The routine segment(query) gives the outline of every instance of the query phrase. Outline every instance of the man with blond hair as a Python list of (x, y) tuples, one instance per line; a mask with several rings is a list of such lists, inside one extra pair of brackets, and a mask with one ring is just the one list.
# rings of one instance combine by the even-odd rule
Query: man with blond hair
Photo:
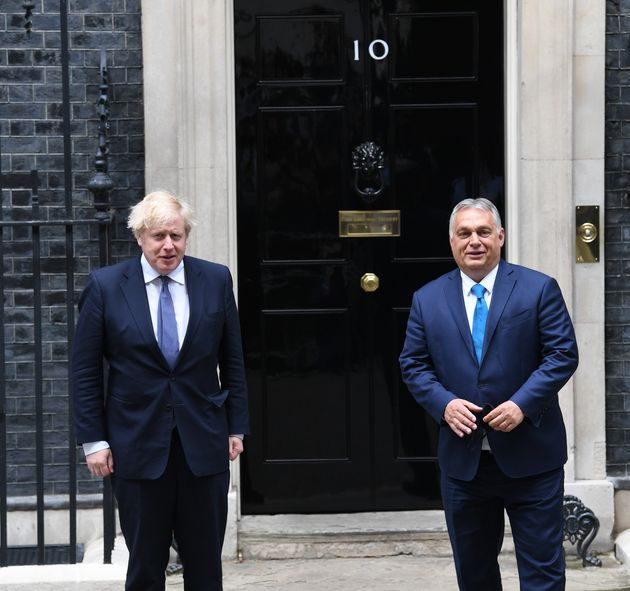
[[(185, 591), (218, 591), (222, 589), (221, 552), (226, 523), (229, 465), (243, 450), (243, 437), (248, 431), (248, 409), (240, 330), (230, 271), (224, 266), (184, 255), (192, 225), (192, 211), (186, 203), (166, 191), (150, 193), (131, 210), (128, 222), (141, 250), (141, 256), (92, 272), (81, 296), (73, 355), (73, 390), (77, 441), (83, 445), (88, 468), (95, 477), (112, 477), (122, 531), (130, 553), (125, 591), (163, 591), (172, 537), (176, 539), (184, 570)], [(109, 367), (104, 381), (104, 359)]]

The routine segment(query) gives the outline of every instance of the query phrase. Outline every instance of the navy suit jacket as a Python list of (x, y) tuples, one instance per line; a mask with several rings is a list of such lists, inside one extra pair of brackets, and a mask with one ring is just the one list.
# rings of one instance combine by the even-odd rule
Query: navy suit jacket
[[(164, 472), (171, 444), (172, 430), (176, 425), (189, 468), (198, 476), (215, 474), (229, 469), (228, 440), (230, 434), (247, 434), (249, 429), (246, 387), (239, 320), (233, 293), (231, 275), (225, 266), (186, 256), (184, 260), (186, 285), (190, 309), (188, 328), (175, 366), (170, 368), (157, 344), (152, 325), (140, 257), (93, 271), (79, 301), (79, 316), (74, 343), (72, 370), (76, 434), (78, 443), (105, 440), (111, 445), (115, 474), (123, 478), (156, 479)], [(107, 378), (104, 380), (104, 358), (108, 364)]]
[(576, 370), (578, 353), (574, 330), (557, 282), (552, 278), (536, 271), (500, 261), (490, 305), (481, 361), (477, 363), (463, 299), (460, 270), (457, 269), (424, 286), (414, 294), (404, 347), (400, 357), (403, 378), (413, 396), (440, 425), (438, 452), (440, 467), (450, 477), (468, 481), (477, 474), (482, 440), (477, 438), (471, 446), (467, 437), (461, 438), (454, 434), (443, 418), (445, 408), (452, 399), (463, 398), (481, 406), (488, 403), (495, 407), (510, 399), (519, 406), (527, 418), (509, 434), (490, 430), (488, 439), (498, 465), (508, 477), (525, 477), (561, 467), (567, 460), (566, 435), (557, 393)]

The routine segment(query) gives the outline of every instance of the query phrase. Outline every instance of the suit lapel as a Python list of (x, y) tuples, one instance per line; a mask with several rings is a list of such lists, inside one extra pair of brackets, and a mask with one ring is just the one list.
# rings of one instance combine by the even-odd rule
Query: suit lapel
[(476, 357), (473, 346), (471, 332), (467, 316), (463, 298), (461, 275), (459, 269), (455, 269), (448, 277), (444, 291), (445, 298), (451, 310), (452, 315), (460, 333), (462, 339), (469, 353), (476, 362)]
[(146, 291), (140, 258), (132, 259), (126, 271), (123, 272), (123, 277), (120, 287), (129, 307), (131, 314), (134, 319), (143, 338), (156, 358), (160, 363), (168, 365), (158, 345), (153, 328)]
[(516, 283), (516, 275), (512, 267), (501, 259), (496, 278), (490, 306), (484, 339), (482, 361), (488, 348), (508, 300), (511, 295)]
[(184, 257), (184, 266), (186, 281), (186, 290), (188, 295), (189, 305), (189, 319), (186, 332), (178, 358), (179, 359), (191, 345), (198, 327), (200, 323), (203, 306), (203, 300), (204, 294), (202, 277), (200, 270), (189, 257)]

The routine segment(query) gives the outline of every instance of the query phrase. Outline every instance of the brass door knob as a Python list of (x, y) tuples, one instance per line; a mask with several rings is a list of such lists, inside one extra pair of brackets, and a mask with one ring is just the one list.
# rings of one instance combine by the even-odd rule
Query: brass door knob
[(373, 273), (365, 273), (361, 278), (361, 287), (364, 291), (369, 293), (374, 292), (379, 288), (380, 283), (379, 279), (377, 275)]
[(586, 222), (581, 224), (578, 228), (577, 233), (580, 240), (585, 243), (591, 243), (596, 239), (598, 235), (598, 230), (596, 225), (590, 222)]

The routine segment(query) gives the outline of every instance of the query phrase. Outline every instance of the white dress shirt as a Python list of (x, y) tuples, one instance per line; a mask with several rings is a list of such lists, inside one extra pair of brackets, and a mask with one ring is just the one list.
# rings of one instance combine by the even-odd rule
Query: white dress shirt
[[(176, 319), (179, 345), (180, 350), (183, 343), (188, 324), (190, 312), (189, 305), (189, 301), (185, 282), (184, 261), (182, 260), (176, 269), (167, 275), (172, 280), (168, 282), (168, 288), (173, 302)], [(150, 265), (143, 254), (141, 258), (141, 262), (149, 306), (154, 333), (157, 341), (157, 325), (159, 300), (162, 283), (159, 273), (154, 269)]]
[[(473, 319), (477, 298), (471, 291), (472, 287), (477, 283), (462, 271), (461, 272), (463, 296), (470, 330), (472, 331), (472, 327)], [(489, 310), (493, 291), (498, 269), (498, 264), (479, 282), (485, 289), (484, 298)]]
[[(477, 297), (471, 291), (472, 287), (477, 283), (462, 271), (461, 272), (463, 296), (470, 330), (472, 335), (472, 326), (475, 307), (477, 302)], [(479, 282), (485, 289), (484, 298), (489, 310), (494, 286), (498, 270), (498, 264)], [(490, 450), (490, 446), (487, 437), (484, 437), (482, 441), (482, 450)]]

